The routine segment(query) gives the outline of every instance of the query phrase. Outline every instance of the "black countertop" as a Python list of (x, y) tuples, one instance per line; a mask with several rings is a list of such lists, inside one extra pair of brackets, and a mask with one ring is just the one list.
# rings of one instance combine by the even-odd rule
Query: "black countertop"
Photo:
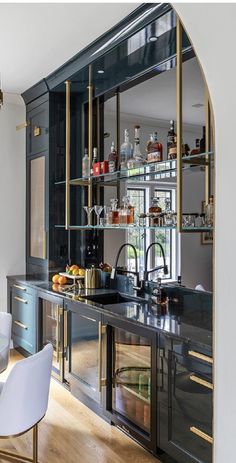
[(116, 304), (101, 305), (91, 300), (85, 300), (86, 296), (102, 294), (111, 294), (117, 291), (116, 289), (101, 289), (81, 290), (79, 295), (72, 298), (58, 291), (58, 287), (47, 281), (27, 275), (16, 275), (6, 277), (12, 279), (23, 285), (27, 285), (42, 291), (62, 297), (68, 301), (73, 301), (74, 307), (78, 304), (86, 305), (102, 313), (107, 316), (112, 316), (167, 334), (185, 341), (197, 343), (201, 347), (212, 348), (212, 311), (209, 303), (212, 297), (209, 293), (196, 292), (187, 288), (170, 288), (170, 292), (174, 292), (175, 300), (177, 293), (178, 303), (170, 303), (159, 313), (156, 305), (151, 304), (150, 295), (146, 294), (143, 298), (136, 298), (135, 301), (120, 302)]

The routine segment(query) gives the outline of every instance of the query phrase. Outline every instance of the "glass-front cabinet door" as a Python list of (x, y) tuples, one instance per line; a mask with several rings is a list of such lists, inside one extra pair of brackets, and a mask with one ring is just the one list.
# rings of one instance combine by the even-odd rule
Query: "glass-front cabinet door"
[(28, 205), (27, 210), (27, 220), (28, 224), (27, 231), (28, 236), (27, 243), (27, 258), (33, 263), (39, 263), (47, 258), (47, 243), (46, 234), (47, 226), (46, 213), (47, 215), (46, 206), (46, 168), (47, 158), (45, 154), (39, 154), (41, 155), (32, 156), (27, 159), (27, 181), (28, 185), (27, 189), (28, 193), (27, 200)]
[(105, 319), (107, 335), (107, 347), (106, 360), (107, 374), (106, 383), (105, 403), (106, 411), (113, 422), (119, 426), (126, 432), (136, 438), (146, 446), (152, 449), (154, 436), (155, 422), (155, 392), (155, 378), (153, 374), (153, 370), (155, 334), (136, 326), (122, 322)]
[(101, 314), (89, 308), (83, 304), (75, 303), (67, 303), (65, 306), (65, 351), (64, 355), (65, 361), (65, 380), (69, 385), (72, 393), (78, 397), (82, 394), (85, 394), (98, 404), (100, 403), (100, 382), (101, 360)]
[(64, 312), (63, 305), (63, 298), (51, 297), (49, 294), (46, 298), (45, 292), (41, 295), (39, 295), (39, 302), (40, 332), (40, 345), (42, 349), (46, 344), (51, 343), (53, 346), (53, 359), (52, 372), (55, 377), (61, 381), (63, 381), (63, 331), (64, 323), (63, 316)]

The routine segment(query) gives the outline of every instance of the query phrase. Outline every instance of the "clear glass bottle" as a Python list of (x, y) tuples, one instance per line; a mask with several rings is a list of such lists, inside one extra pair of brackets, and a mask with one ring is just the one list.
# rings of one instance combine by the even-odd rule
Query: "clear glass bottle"
[(212, 194), (209, 199), (209, 203), (205, 206), (205, 217), (206, 225), (209, 227), (213, 227), (214, 223), (214, 198)]
[(89, 177), (90, 175), (90, 163), (88, 155), (88, 153), (87, 149), (85, 149), (84, 156), (82, 162), (82, 177), (85, 178)]
[(124, 196), (122, 200), (123, 204), (119, 211), (119, 220), (120, 224), (133, 224), (134, 222), (134, 210), (135, 210), (134, 206), (132, 206), (130, 202), (130, 198), (128, 196)]
[(127, 161), (127, 165), (128, 169), (138, 167), (143, 165), (145, 160), (143, 155), (141, 154), (140, 145), (140, 126), (136, 125), (138, 126), (135, 126), (135, 132), (134, 147), (133, 156)]
[(125, 129), (124, 134), (124, 143), (122, 143), (120, 150), (120, 169), (126, 169), (127, 167), (127, 162), (131, 157), (132, 159), (133, 151), (133, 146), (129, 139), (129, 133), (128, 129)]
[(117, 171), (118, 167), (118, 157), (117, 152), (115, 148), (115, 143), (113, 140), (111, 147), (111, 151), (108, 157), (108, 165), (109, 173), (112, 173)]
[(151, 205), (149, 208), (149, 224), (150, 226), (155, 225), (160, 225), (160, 215), (162, 211), (162, 209), (159, 204), (159, 202), (160, 198), (155, 196), (154, 196), (151, 201), (152, 201)]
[(93, 150), (93, 157), (92, 162), (91, 175), (93, 175), (93, 169), (94, 163), (95, 165), (98, 161), (98, 151), (96, 147), (94, 147)]

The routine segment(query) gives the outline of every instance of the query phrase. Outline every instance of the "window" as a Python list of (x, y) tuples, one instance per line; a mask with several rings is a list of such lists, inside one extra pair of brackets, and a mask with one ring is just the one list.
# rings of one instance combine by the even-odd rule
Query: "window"
[[(137, 251), (139, 264), (139, 271), (143, 273), (144, 267), (145, 251), (151, 242), (158, 242), (163, 246), (168, 267), (169, 272), (168, 275), (164, 275), (162, 270), (151, 274), (150, 279), (155, 280), (160, 276), (163, 278), (175, 280), (177, 276), (177, 266), (178, 248), (177, 235), (175, 230), (168, 230), (164, 229), (152, 230), (149, 229), (145, 230), (127, 230), (127, 242), (128, 242), (134, 245)], [(138, 224), (138, 215), (148, 210), (151, 204), (151, 200), (154, 196), (159, 198), (159, 204), (164, 212), (166, 208), (166, 199), (170, 199), (170, 206), (171, 210), (175, 210), (175, 198), (176, 194), (174, 185), (163, 189), (163, 185), (159, 186), (150, 185), (148, 186), (132, 186), (127, 188), (127, 194), (130, 198), (130, 202), (135, 208), (135, 220)], [(159, 246), (153, 246), (149, 254), (148, 264), (148, 268), (151, 269), (163, 264), (163, 260), (161, 254)], [(127, 268), (130, 270), (134, 270), (135, 264), (133, 253), (131, 248), (127, 248)]]

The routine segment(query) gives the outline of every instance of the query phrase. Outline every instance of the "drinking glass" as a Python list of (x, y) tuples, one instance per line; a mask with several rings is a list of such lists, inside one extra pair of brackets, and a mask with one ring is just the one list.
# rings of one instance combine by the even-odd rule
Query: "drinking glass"
[(87, 226), (90, 226), (91, 224), (91, 214), (94, 209), (94, 207), (84, 206), (83, 207), (83, 208), (87, 214), (87, 222), (88, 220)]
[(101, 225), (100, 224), (100, 217), (101, 213), (103, 210), (103, 206), (99, 205), (95, 205), (94, 208), (95, 213), (97, 217), (97, 226)]

